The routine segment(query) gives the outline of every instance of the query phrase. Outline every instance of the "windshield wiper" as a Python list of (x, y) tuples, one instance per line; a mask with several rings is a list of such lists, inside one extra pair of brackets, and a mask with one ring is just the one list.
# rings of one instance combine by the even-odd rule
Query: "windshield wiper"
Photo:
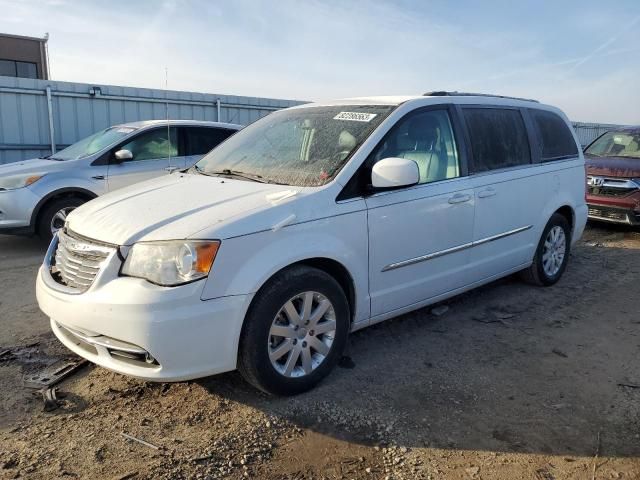
[(224, 169), (220, 171), (207, 172), (204, 174), (211, 175), (220, 175), (240, 178), (261, 183), (272, 183), (264, 179), (261, 175), (255, 174), (251, 174), (235, 170)]
[[(207, 175), (201, 167), (200, 167), (196, 164), (194, 164), (191, 168), (195, 170), (196, 172), (200, 174)], [(189, 168), (188, 170), (190, 170)]]

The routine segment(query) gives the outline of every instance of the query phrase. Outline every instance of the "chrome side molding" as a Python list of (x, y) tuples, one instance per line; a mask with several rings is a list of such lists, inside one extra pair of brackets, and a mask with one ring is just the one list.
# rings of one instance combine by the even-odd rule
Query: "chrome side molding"
[(478, 240), (476, 241), (463, 244), (447, 249), (398, 262), (387, 265), (380, 271), (384, 272), (407, 266), (426, 261), (463, 250), (491, 242), (509, 236), (529, 230), (534, 225), (530, 225), (521, 227), (505, 232)]

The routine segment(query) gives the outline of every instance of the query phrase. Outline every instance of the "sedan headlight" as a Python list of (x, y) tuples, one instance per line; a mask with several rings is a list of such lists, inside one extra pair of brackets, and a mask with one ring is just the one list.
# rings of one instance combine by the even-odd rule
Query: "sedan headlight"
[(129, 251), (121, 271), (121, 275), (143, 278), (152, 283), (164, 286), (176, 286), (191, 282), (208, 276), (220, 245), (220, 241), (178, 241), (144, 242), (134, 244)]
[(44, 174), (29, 174), (25, 175), (19, 175), (11, 176), (0, 178), (0, 190), (12, 190), (22, 188), (31, 185), (39, 180), (44, 177)]

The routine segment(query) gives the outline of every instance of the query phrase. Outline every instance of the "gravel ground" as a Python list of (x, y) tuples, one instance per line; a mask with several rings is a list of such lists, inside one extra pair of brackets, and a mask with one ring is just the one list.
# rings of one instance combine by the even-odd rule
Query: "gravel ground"
[[(318, 389), (294, 398), (271, 398), (253, 390), (235, 372), (186, 383), (154, 384), (131, 379), (90, 365), (58, 385), (59, 408), (45, 413), (41, 396), (23, 385), (23, 378), (57, 360), (72, 357), (53, 337), (35, 301), (34, 278), (45, 248), (36, 240), (0, 236), (0, 478), (177, 479), (181, 478), (350, 479), (592, 479), (640, 478), (640, 320), (637, 300), (640, 296), (640, 232), (592, 224), (575, 250), (564, 279), (552, 288), (534, 288), (510, 277), (442, 303), (440, 310), (424, 309), (352, 334), (347, 358)], [(143, 440), (146, 444), (125, 438), (124, 434)]]

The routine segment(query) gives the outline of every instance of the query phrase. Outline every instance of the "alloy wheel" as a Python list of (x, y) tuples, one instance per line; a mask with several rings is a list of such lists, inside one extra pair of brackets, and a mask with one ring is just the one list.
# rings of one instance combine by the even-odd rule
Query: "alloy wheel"
[(77, 207), (65, 207), (56, 212), (52, 217), (50, 226), (51, 230), (51, 234), (54, 235), (59, 230), (64, 227), (68, 214)]
[(564, 230), (561, 226), (557, 225), (550, 229), (544, 242), (542, 258), (543, 270), (548, 277), (554, 277), (561, 269), (564, 259), (566, 251), (566, 236)]
[(300, 377), (311, 374), (314, 370), (320, 366), (329, 354), (335, 337), (336, 327), (336, 316), (334, 308), (328, 298), (318, 292), (308, 291), (294, 296), (283, 305), (275, 317), (270, 328), (268, 343), (268, 353), (272, 366), (282, 375), (286, 377)]

